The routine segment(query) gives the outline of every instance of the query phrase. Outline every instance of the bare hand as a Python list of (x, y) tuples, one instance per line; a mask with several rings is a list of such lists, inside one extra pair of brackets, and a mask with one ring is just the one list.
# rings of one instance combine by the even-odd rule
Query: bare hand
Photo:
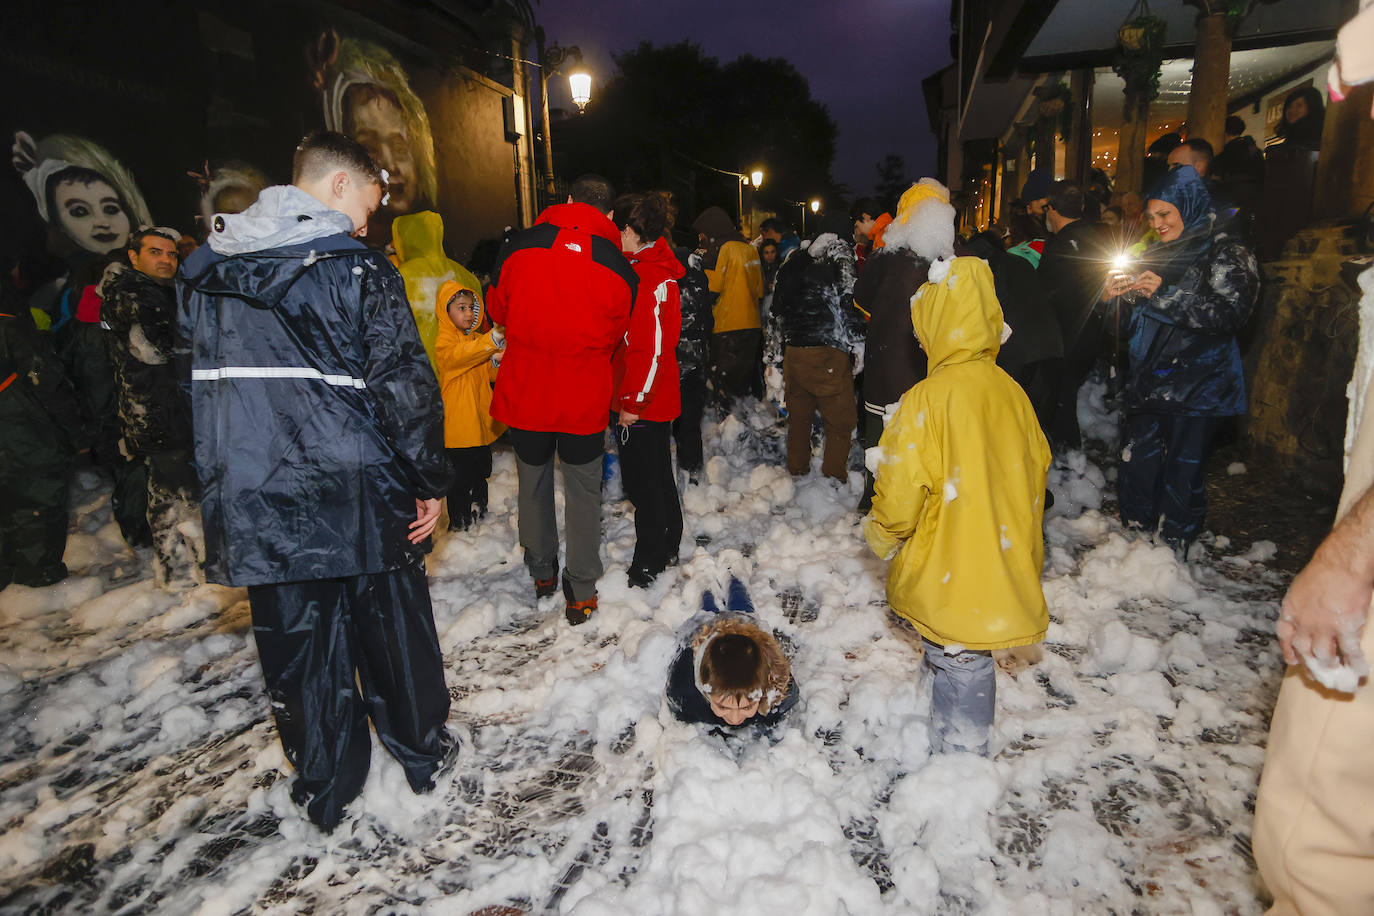
[(1146, 270), (1141, 272), (1136, 278), (1136, 283), (1130, 288), (1136, 291), (1143, 293), (1146, 298), (1152, 297), (1162, 284), (1162, 278), (1158, 275), (1151, 271)]
[(1277, 630), (1284, 659), (1290, 665), (1301, 664), (1306, 656), (1332, 664), (1350, 665), (1361, 658), (1359, 643), (1368, 612), (1374, 585), (1353, 573), (1338, 562), (1333, 562), (1319, 550), (1312, 560), (1294, 580), (1283, 603)]
[(1104, 291), (1104, 298), (1111, 298), (1118, 297), (1130, 290), (1135, 278), (1128, 274), (1122, 273), (1112, 273), (1108, 275)]
[(619, 414), (618, 424), (623, 427), (629, 427), (640, 419), (640, 415), (621, 410)]
[(430, 499), (426, 500), (416, 499), (417, 520), (409, 525), (410, 532), (407, 539), (413, 544), (419, 544), (431, 535), (437, 525), (440, 515), (440, 499)]

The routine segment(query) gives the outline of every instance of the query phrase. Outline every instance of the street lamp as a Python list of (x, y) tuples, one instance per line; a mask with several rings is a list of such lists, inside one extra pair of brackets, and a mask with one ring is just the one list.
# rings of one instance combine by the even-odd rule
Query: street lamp
[(578, 46), (562, 47), (556, 43), (546, 49), (544, 32), (541, 26), (535, 33), (539, 59), (538, 65), (539, 71), (545, 163), (545, 191), (548, 203), (552, 203), (555, 187), (553, 168), (550, 116), (548, 100), (548, 77), (570, 62), (578, 65), (578, 69), (569, 77), (573, 100), (582, 112), (590, 97), (590, 76), (580, 69), (582, 55)]
[(751, 172), (750, 177), (754, 186), (756, 189), (760, 188), (764, 177), (764, 172), (760, 169), (756, 168)]
[(813, 214), (817, 214), (821, 206), (821, 201), (818, 199), (812, 199), (809, 205), (811, 210)]
[(578, 107), (580, 113), (585, 113), (585, 106), (589, 103), (591, 94), (591, 76), (585, 72), (579, 70), (568, 75), (572, 99)]

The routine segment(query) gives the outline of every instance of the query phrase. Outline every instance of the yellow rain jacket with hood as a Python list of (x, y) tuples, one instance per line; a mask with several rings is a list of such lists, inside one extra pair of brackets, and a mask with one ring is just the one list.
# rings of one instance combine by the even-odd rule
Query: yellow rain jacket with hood
[(460, 264), (448, 258), (443, 251), (443, 221), (434, 210), (398, 216), (393, 223), (393, 243), (400, 261), (399, 269), (405, 284), (406, 294), (416, 321), (422, 343), (432, 365), (437, 369), (435, 346), (439, 327), (432, 305), (440, 285), (447, 281), (456, 281), (476, 294), (478, 306), (482, 305), (481, 285), (475, 276)]
[[(470, 285), (452, 280), (443, 283), (438, 291), (432, 316), (437, 327), (435, 363), (440, 383), (444, 409), (444, 444), (446, 448), (464, 448), (489, 445), (506, 429), (504, 425), (492, 419), (490, 412), (496, 369), (491, 357), (501, 352), (502, 345), (495, 340), (490, 325), (483, 329), (485, 319), (477, 283)], [(475, 293), (476, 313), (472, 330), (463, 332), (454, 324), (447, 310), (448, 301), (464, 288)]]
[(995, 363), (1004, 322), (989, 266), (979, 258), (966, 257), (933, 262), (929, 281), (912, 297), (913, 328), (929, 359), (929, 375), (906, 393), (880, 439), (872, 513), (864, 521), (865, 538), (878, 556), (892, 560), (887, 580), (888, 604), (933, 643), (985, 650), (1031, 644), (1044, 639), (1049, 615), (1040, 583), (1043, 556), (1042, 515), (1050, 452), (1030, 403), (1021, 388)]

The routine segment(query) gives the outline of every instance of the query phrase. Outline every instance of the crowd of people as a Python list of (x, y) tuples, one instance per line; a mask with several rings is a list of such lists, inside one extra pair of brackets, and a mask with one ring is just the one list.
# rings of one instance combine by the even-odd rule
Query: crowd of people
[[(111, 258), (89, 258), (53, 287), (33, 290), (16, 264), (0, 315), (0, 393), (7, 428), (3, 580), (39, 588), (62, 579), (69, 471), (82, 452), (112, 475), (114, 515), (131, 546), (152, 546), (157, 586), (176, 592), (204, 581), (247, 587), (258, 649), (280, 737), (297, 775), (292, 796), (325, 831), (337, 825), (368, 774), (369, 720), (417, 793), (430, 790), (459, 749), (446, 727), (449, 699), (423, 562), (446, 501), (451, 530), (482, 524), (496, 441), (515, 453), (519, 537), (535, 601), (561, 593), (566, 622), (580, 626), (596, 614), (602, 565), (603, 464), (610, 434), (636, 527), (628, 584), (646, 589), (678, 563), (684, 525), (679, 488), (696, 484), (704, 467), (703, 418), (749, 397), (773, 405), (786, 428), (786, 469), (811, 474), (819, 419), (821, 476), (848, 484), (855, 436), (864, 446), (863, 537), (888, 567), (888, 604), (919, 631), (932, 678), (933, 749), (987, 754), (995, 707), (994, 651), (1040, 643), (1050, 622), (1040, 581), (1051, 456), (1083, 448), (1076, 409), (1082, 384), (1100, 367), (1126, 408), (1117, 482), (1122, 523), (1187, 557), (1205, 522), (1204, 460), (1223, 420), (1246, 411), (1238, 337), (1257, 301), (1252, 152), (1230, 143), (1220, 156), (1196, 138), (1174, 144), (1144, 192), (1103, 199), (1103, 188), (1030, 174), (1007, 227), (959, 235), (948, 189), (929, 177), (913, 184), (891, 208), (872, 198), (824, 217), (805, 240), (775, 216), (752, 242), (719, 206), (694, 219), (695, 245), (673, 246), (676, 207), (667, 192), (616, 194), (608, 180), (590, 174), (500, 247), (486, 284), (442, 254), (442, 222), (426, 211), (395, 219), (392, 236), (400, 265), (359, 240), (388, 192), (385, 174), (355, 140), (322, 130), (300, 141), (290, 185), (266, 187), (241, 209), (213, 212), (204, 246), (169, 228), (126, 226), (127, 243)], [(754, 623), (748, 595), (733, 581), (723, 612), (709, 591), (666, 680), (671, 710), (683, 720), (767, 731), (797, 703), (799, 691), (778, 641)], [(37, 203), (96, 221), (127, 217), (101, 201), (117, 192), (99, 171), (71, 164), (34, 177)], [(561, 468), (565, 510), (561, 546), (554, 503), (555, 458)]]

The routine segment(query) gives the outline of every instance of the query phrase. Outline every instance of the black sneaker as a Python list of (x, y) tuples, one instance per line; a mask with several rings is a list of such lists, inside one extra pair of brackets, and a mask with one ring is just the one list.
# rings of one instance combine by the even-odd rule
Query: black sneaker
[(643, 565), (632, 565), (627, 572), (628, 584), (633, 588), (648, 588), (657, 577), (658, 571)]

